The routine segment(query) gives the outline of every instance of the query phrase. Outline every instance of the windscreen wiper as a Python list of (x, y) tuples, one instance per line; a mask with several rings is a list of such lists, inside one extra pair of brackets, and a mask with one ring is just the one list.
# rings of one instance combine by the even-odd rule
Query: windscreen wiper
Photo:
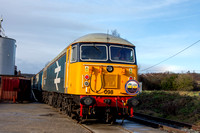
[(93, 47), (101, 53), (102, 53), (102, 52), (99, 48), (94, 45), (96, 44), (93, 44)]

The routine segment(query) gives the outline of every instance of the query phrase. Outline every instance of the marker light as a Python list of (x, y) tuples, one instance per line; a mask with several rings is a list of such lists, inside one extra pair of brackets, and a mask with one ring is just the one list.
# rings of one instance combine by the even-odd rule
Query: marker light
[(89, 80), (90, 76), (89, 78), (89, 75), (86, 74), (85, 77), (86, 80)]
[(131, 76), (130, 75), (129, 80), (133, 80), (133, 77)]
[(89, 86), (89, 82), (87, 81), (85, 81), (84, 84), (87, 88)]

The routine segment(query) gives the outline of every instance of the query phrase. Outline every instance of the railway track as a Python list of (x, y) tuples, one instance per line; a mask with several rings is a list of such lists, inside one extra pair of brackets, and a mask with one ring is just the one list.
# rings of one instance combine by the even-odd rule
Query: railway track
[(185, 123), (174, 121), (166, 119), (155, 117), (148, 115), (138, 113), (134, 113), (134, 117), (129, 117), (128, 120), (129, 120), (141, 123), (142, 124), (147, 125), (152, 127), (161, 129), (162, 130), (170, 132), (183, 133), (199, 133), (200, 131), (200, 127), (193, 125)]
[(101, 132), (110, 133), (117, 133), (115, 132), (120, 133), (133, 133), (133, 131), (131, 131), (125, 128), (118, 124), (111, 124), (99, 123), (93, 122), (95, 123), (85, 124), (79, 124), (86, 129), (91, 133), (103, 133)]
[(67, 119), (69, 119), (80, 126), (88, 131), (88, 133), (100, 133), (104, 132), (109, 133), (133, 133), (133, 131), (131, 131), (123, 127), (122, 125), (118, 124), (109, 124), (102, 122), (104, 121), (95, 120), (97, 119), (91, 120), (89, 120), (82, 123), (83, 122), (78, 121), (71, 116), (71, 117), (69, 116), (64, 112), (57, 108), (52, 107), (53, 110), (55, 110), (61, 114), (65, 115)]
[[(154, 117), (147, 115), (138, 113), (134, 113), (134, 117), (129, 117), (128, 120), (131, 121), (135, 121), (136, 123), (140, 123), (146, 125), (147, 127), (151, 127), (159, 129), (164, 131), (176, 133), (199, 133), (200, 131), (200, 127), (193, 125), (185, 123), (174, 121), (156, 117)], [(88, 130), (89, 133), (99, 133), (107, 131), (109, 133), (117, 132), (124, 133), (131, 133), (135, 131), (134, 129), (132, 130), (127, 129), (126, 126), (122, 126), (119, 124), (107, 124), (96, 121), (91, 121), (88, 123), (80, 123), (76, 120), (66, 115), (68, 118), (73, 120), (73, 121), (81, 126), (87, 130)], [(66, 114), (64, 112), (59, 109), (53, 108), (55, 109), (62, 114)], [(156, 129), (155, 131), (157, 132)], [(147, 130), (149, 130), (148, 128)], [(152, 130), (151, 128), (150, 130)]]

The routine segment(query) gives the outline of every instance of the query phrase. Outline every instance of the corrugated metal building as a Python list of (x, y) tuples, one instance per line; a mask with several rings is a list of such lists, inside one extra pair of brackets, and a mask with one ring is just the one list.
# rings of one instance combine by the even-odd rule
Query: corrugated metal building
[(20, 77), (12, 76), (0, 76), (0, 101), (13, 101), (11, 100), (15, 99), (19, 101), (27, 100), (29, 101), (31, 97), (31, 82), (29, 78)]

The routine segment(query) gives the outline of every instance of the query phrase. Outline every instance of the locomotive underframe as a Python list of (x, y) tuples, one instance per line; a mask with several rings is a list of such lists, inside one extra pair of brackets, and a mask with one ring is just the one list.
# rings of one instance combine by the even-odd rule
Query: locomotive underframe
[(97, 105), (89, 106), (85, 106), (80, 103), (80, 96), (78, 95), (73, 95), (55, 92), (44, 91), (42, 92), (43, 102), (58, 109), (69, 116), (70, 117), (79, 121), (82, 122), (86, 121), (90, 119), (96, 119), (106, 121), (107, 123), (111, 123), (115, 122), (116, 119), (123, 119), (127, 117), (128, 116), (133, 114), (133, 107), (131, 107), (123, 105), (123, 107), (122, 108), (117, 105), (114, 107), (109, 104), (106, 104), (106, 106), (95, 106)]

